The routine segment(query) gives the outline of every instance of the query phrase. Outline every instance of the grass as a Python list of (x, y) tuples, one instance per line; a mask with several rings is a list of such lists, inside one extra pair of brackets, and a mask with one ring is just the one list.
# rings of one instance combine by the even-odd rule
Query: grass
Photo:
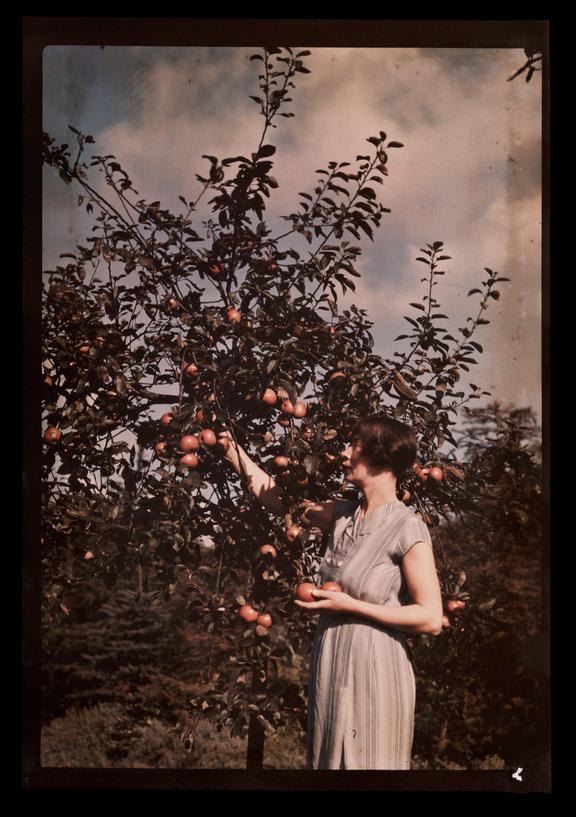
[[(199, 723), (193, 748), (188, 752), (179, 740), (177, 730), (172, 729), (159, 719), (149, 718), (144, 725), (119, 729), (125, 721), (123, 708), (115, 704), (100, 704), (95, 707), (69, 710), (65, 716), (53, 720), (43, 728), (41, 739), (41, 766), (46, 767), (192, 769), (246, 769), (246, 738), (232, 737), (227, 733), (218, 731), (212, 723), (203, 720)], [(276, 734), (265, 739), (264, 769), (305, 769), (306, 737), (300, 727), (294, 725), (277, 730)], [(411, 770), (433, 769), (463, 770), (467, 767), (437, 758), (433, 762), (413, 754)], [(490, 755), (472, 763), (470, 769), (501, 769), (507, 766), (499, 755)]]
[[(246, 769), (246, 739), (219, 732), (213, 724), (202, 720), (198, 726), (194, 747), (188, 752), (179, 739), (178, 732), (157, 718), (150, 718), (141, 726), (126, 724), (122, 707), (114, 704), (100, 704), (95, 707), (69, 710), (65, 716), (54, 719), (41, 730), (41, 765), (47, 767), (111, 768)], [(265, 740), (264, 769), (305, 769), (305, 735), (299, 727), (291, 726), (279, 730)]]

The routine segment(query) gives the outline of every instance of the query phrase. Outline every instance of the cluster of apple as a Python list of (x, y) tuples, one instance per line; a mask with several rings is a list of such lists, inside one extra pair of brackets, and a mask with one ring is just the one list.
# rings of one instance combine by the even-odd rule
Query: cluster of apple
[(259, 613), (252, 605), (247, 604), (240, 606), (239, 613), (240, 617), (247, 622), (256, 622), (256, 624), (269, 629), (272, 625), (273, 621), (269, 612)]
[[(185, 434), (181, 436), (178, 442), (179, 463), (189, 469), (195, 469), (199, 463), (198, 456), (194, 453), (203, 445), (209, 448), (215, 448), (220, 452), (226, 452), (230, 444), (226, 437), (217, 438), (215, 432), (210, 428), (204, 428), (197, 434)], [(164, 454), (167, 444), (167, 440), (161, 439), (156, 442), (154, 448), (156, 456), (160, 458)], [(160, 419), (160, 424), (165, 429), (169, 427), (175, 416), (174, 412), (166, 412)], [(196, 412), (195, 418), (200, 424), (206, 420), (204, 413), (201, 409)]]
[[(318, 589), (335, 592), (343, 592), (341, 587), (338, 583), (331, 581), (327, 581), (319, 588), (313, 582), (303, 582), (298, 585), (296, 589), (296, 596), (300, 601), (309, 602), (319, 600), (312, 596), (312, 591)], [(251, 623), (254, 622), (259, 625), (268, 629), (272, 626), (273, 621), (269, 612), (259, 613), (251, 604), (244, 604), (239, 608), (238, 615), (244, 620)], [(264, 548), (270, 548), (276, 554), (275, 549), (270, 545), (263, 545), (260, 552), (264, 554)]]
[(431, 478), (437, 482), (441, 482), (444, 478), (444, 469), (437, 465), (423, 467), (420, 463), (414, 463), (412, 469), (416, 476), (424, 482)]
[[(430, 478), (440, 483), (445, 477), (444, 469), (437, 465), (423, 467), (421, 463), (415, 463), (412, 467), (413, 473), (421, 480), (425, 482)], [(404, 488), (398, 491), (398, 498), (407, 503), (411, 500), (412, 496), (411, 492), (408, 489)], [(432, 521), (431, 517), (427, 518)]]
[(309, 582), (304, 582), (298, 585), (296, 589), (296, 596), (301, 601), (310, 602), (319, 600), (312, 596), (312, 591), (318, 589), (326, 591), (339, 592), (343, 592), (341, 587), (337, 582), (329, 581), (322, 584), (319, 589), (316, 584)]
[[(284, 399), (280, 406), (280, 410), (285, 416), (280, 418), (278, 421), (281, 426), (288, 427), (290, 424), (290, 417), (301, 418), (305, 417), (307, 413), (307, 405), (302, 401), (297, 400), (294, 404), (288, 399)], [(266, 388), (263, 393), (261, 399), (266, 404), (272, 406), (277, 405), (278, 399), (277, 393), (271, 388)]]
[[(244, 620), (248, 622), (256, 622), (256, 624), (269, 629), (272, 625), (273, 621), (269, 612), (259, 613), (251, 604), (243, 604), (238, 611), (239, 616)], [(259, 550), (260, 554), (265, 557), (276, 558), (277, 554), (277, 550), (273, 545), (266, 543), (261, 546)]]

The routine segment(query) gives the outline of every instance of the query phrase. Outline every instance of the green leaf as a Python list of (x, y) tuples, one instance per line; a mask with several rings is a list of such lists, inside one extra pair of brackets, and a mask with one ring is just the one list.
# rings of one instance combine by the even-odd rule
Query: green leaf
[(358, 227), (362, 230), (372, 239), (373, 237), (373, 232), (369, 226), (363, 221), (358, 222)]
[(276, 147), (272, 145), (263, 145), (256, 154), (257, 158), (260, 158), (273, 155), (276, 151)]
[(404, 144), (399, 142), (393, 141), (388, 143), (387, 148), (399, 148), (404, 147)]
[(473, 288), (468, 292), (468, 296), (473, 295), (471, 294), (480, 293), (481, 295), (481, 290), (477, 288)]

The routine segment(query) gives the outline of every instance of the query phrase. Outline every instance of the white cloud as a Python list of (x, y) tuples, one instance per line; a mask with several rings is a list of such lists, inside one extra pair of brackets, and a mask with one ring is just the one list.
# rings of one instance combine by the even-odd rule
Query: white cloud
[[(282, 214), (294, 210), (298, 191), (310, 189), (316, 180), (315, 169), (372, 151), (365, 138), (382, 130), (406, 147), (389, 151), (389, 175), (381, 190), (383, 203), (393, 211), (385, 215), (373, 245), (367, 242), (359, 268), (366, 278), (354, 280), (358, 290), (342, 299), (342, 307), (352, 302), (367, 310), (381, 344), (387, 344), (406, 327), (402, 319), (407, 303), (422, 294), (420, 279), (427, 270), (414, 259), (423, 245), (440, 239), (454, 260), (446, 263), (447, 274), (435, 293), (445, 311), (463, 321), (471, 302), (465, 297), (486, 265), (513, 279), (504, 287), (490, 326), (484, 328), (485, 361), (474, 377), (496, 382), (504, 400), (525, 399), (539, 403), (540, 199), (540, 111), (539, 74), (529, 83), (506, 80), (523, 61), (521, 49), (315, 49), (306, 62), (313, 73), (297, 77), (291, 108), (296, 117), (278, 120), (278, 130), (271, 130), (265, 140), (278, 146), (273, 173), (281, 184), (273, 197), (272, 212)], [(257, 93), (256, 66), (247, 59), (255, 49), (167, 49), (165, 58), (161, 51), (134, 76), (125, 73), (131, 115), (96, 134), (97, 152), (114, 154), (132, 178), (141, 197), (178, 209), (178, 194), (193, 199), (198, 188), (194, 173), (206, 171), (207, 163), (199, 157), (205, 152), (221, 157), (250, 153), (259, 143), (262, 120), (248, 95)], [(146, 56), (144, 51), (132, 50), (134, 59)], [(380, 348), (379, 353), (389, 357), (391, 348)], [(276, 218), (274, 228), (284, 226)]]

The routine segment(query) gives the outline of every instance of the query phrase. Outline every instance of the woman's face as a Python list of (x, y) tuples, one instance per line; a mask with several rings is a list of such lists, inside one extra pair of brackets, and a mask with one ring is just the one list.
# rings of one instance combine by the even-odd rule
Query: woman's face
[(350, 482), (354, 482), (363, 480), (367, 474), (367, 466), (361, 457), (362, 447), (359, 442), (353, 442), (345, 448), (341, 455), (343, 459), (343, 467), (345, 471), (345, 479)]

